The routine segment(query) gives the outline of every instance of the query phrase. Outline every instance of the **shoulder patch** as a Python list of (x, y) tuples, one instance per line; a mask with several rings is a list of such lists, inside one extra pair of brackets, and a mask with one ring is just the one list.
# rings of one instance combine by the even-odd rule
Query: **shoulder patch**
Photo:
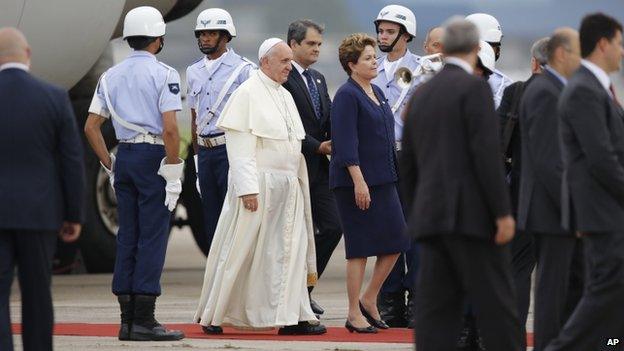
[(180, 89), (179, 84), (177, 83), (169, 83), (168, 86), (169, 90), (172, 94), (177, 95), (179, 93)]

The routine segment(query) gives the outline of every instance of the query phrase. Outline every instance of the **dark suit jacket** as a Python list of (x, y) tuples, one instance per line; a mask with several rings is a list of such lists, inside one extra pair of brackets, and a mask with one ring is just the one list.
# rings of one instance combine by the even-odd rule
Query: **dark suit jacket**
[(512, 213), (500, 155), (499, 121), (494, 109), (491, 89), (485, 80), (471, 75), (457, 65), (447, 64), (437, 75), (417, 89), (412, 97), (406, 115), (401, 162), (403, 192), (408, 216), (408, 229), (413, 236), (422, 237), (447, 234), (461, 234), (476, 237), (491, 238), (495, 230), (495, 219)]
[(544, 70), (543, 74), (536, 76), (524, 92), (520, 107), (520, 124), (522, 155), (521, 181), (517, 221), (518, 229), (537, 233), (560, 234), (570, 233), (561, 227), (561, 179), (562, 167), (560, 147), (557, 108), (558, 99), (564, 86), (562, 82), (548, 70)]
[(0, 71), (0, 165), (0, 229), (59, 230), (63, 220), (80, 223), (83, 219), (85, 186), (83, 156), (83, 146), (78, 133), (75, 117), (66, 91), (35, 78), (23, 70), (12, 68)]
[(330, 166), (330, 188), (354, 186), (347, 167), (351, 165), (359, 165), (368, 186), (387, 184), (397, 181), (397, 162), (396, 158), (393, 114), (385, 96), (380, 88), (373, 84), (372, 88), (381, 104), (377, 106), (353, 79), (349, 78), (349, 80), (339, 88), (335, 95), (331, 113), (332, 133), (332, 156)]
[[(507, 181), (509, 185), (513, 212), (517, 214), (517, 209), (519, 194), (521, 166), (521, 140), (519, 123), (515, 124), (507, 150), (502, 150), (505, 160), (511, 160), (510, 164), (505, 165), (510, 168), (505, 169)], [(526, 81), (518, 81), (505, 88), (501, 102), (497, 110), (500, 119), (501, 129), (501, 137), (505, 128), (504, 128), (510, 117), (509, 114), (513, 108), (514, 97), (516, 93), (517, 89), (523, 88), (520, 98), (526, 88), (538, 74), (534, 74)]]
[(308, 169), (308, 175), (311, 183), (313, 183), (319, 172), (327, 174), (329, 162), (327, 156), (317, 153), (320, 143), (331, 138), (331, 125), (330, 118), (331, 102), (324, 76), (319, 72), (309, 68), (310, 73), (314, 80), (320, 96), (321, 106), (322, 113), (320, 119), (316, 117), (310, 95), (307, 86), (300, 73), (294, 66), (290, 73), (287, 81), (283, 85), (291, 94), (293, 97), (306, 132), (306, 136), (302, 143), (302, 152), (305, 157)]
[(584, 232), (621, 232), (624, 226), (624, 112), (613, 100), (594, 75), (582, 65), (563, 90), (559, 103), (561, 137), (564, 168), (562, 190), (562, 223), (565, 228), (571, 228)]

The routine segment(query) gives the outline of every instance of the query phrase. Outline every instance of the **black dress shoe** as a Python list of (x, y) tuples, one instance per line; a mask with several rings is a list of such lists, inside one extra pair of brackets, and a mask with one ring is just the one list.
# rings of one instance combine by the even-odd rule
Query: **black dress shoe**
[(358, 328), (352, 325), (350, 321), (347, 320), (345, 323), (345, 328), (351, 333), (355, 332), (358, 333), (376, 333), (379, 331), (374, 326), (370, 325), (367, 327), (362, 328)]
[(278, 330), (278, 335), (316, 335), (325, 334), (327, 331), (326, 327), (320, 324), (315, 325), (310, 323), (306, 321), (302, 321), (295, 325), (286, 326), (282, 327)]
[(324, 309), (315, 301), (311, 299), (310, 300), (310, 305), (312, 310), (316, 315), (320, 315), (324, 314)]
[(375, 327), (381, 329), (389, 329), (389, 327), (384, 321), (380, 319), (378, 320), (373, 318), (364, 307), (361, 302), (359, 302), (359, 306), (360, 310), (369, 323), (370, 324)]
[(222, 327), (218, 326), (208, 325), (210, 326), (202, 326), (202, 329), (204, 333), (210, 335), (214, 335), (223, 334), (223, 330)]

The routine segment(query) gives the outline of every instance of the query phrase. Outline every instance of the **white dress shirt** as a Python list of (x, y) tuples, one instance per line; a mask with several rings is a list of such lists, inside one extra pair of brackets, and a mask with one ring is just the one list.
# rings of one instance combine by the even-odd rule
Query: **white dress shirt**
[(7, 63), (0, 65), (0, 71), (7, 69), (14, 68), (21, 69), (25, 71), (29, 71), (29, 66), (25, 64), (16, 62), (11, 62)]
[(601, 68), (592, 62), (584, 59), (581, 60), (581, 64), (593, 73), (595, 77), (599, 80), (600, 83), (612, 98), (614, 98), (612, 93), (610, 89), (611, 81), (607, 73)]

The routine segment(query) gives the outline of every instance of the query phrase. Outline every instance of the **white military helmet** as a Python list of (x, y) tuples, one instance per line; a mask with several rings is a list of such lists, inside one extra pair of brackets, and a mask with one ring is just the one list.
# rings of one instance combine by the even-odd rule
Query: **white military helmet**
[(480, 49), (478, 53), (478, 58), (483, 66), (490, 71), (490, 74), (494, 72), (495, 68), (495, 54), (494, 50), (490, 44), (483, 40), (480, 40)]
[(375, 26), (378, 27), (380, 21), (384, 21), (396, 23), (403, 26), (408, 34), (415, 38), (416, 34), (416, 30), (417, 26), (416, 19), (414, 14), (411, 10), (406, 7), (399, 5), (389, 5), (382, 8), (374, 22)]
[(228, 11), (220, 8), (211, 8), (203, 11), (198, 15), (196, 23), (195, 32), (206, 30), (223, 30), (229, 33), (230, 37), (236, 37), (236, 30), (231, 16)]
[(124, 20), (123, 35), (123, 39), (134, 36), (159, 37), (164, 36), (166, 27), (162, 14), (155, 8), (150, 6), (149, 6), (142, 6), (130, 10), (126, 15)]
[(465, 19), (471, 22), (476, 25), (479, 31), (480, 35), (480, 39), (490, 43), (500, 43), (503, 36), (502, 30), (500, 25), (497, 19), (489, 14), (481, 13), (476, 13), (468, 16)]

